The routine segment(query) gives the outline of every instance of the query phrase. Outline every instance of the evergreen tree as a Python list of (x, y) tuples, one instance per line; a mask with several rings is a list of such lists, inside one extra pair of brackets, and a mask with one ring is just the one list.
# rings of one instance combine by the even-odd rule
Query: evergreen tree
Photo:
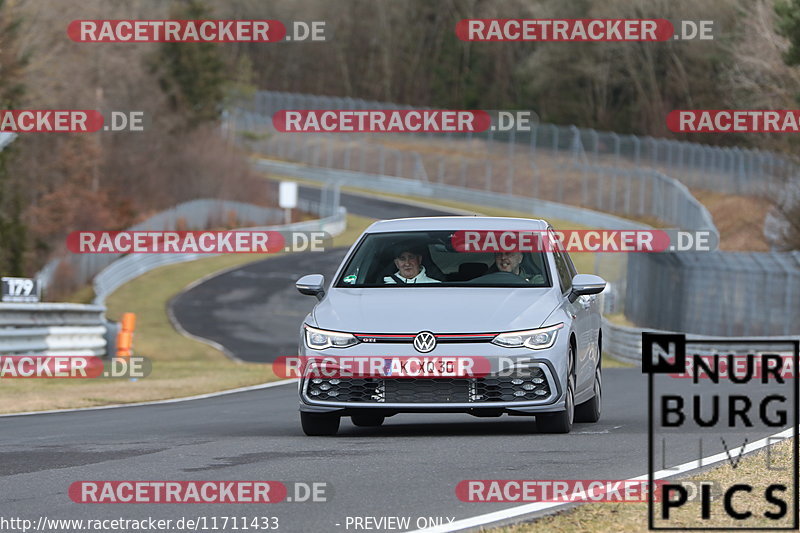
[[(161, 46), (155, 65), (160, 73), (160, 80), (163, 90), (168, 94), (173, 110), (182, 113), (186, 120), (185, 125), (190, 129), (202, 123), (216, 120), (219, 116), (224, 95), (225, 75), (225, 66), (218, 43), (165, 43)], [(201, 20), (210, 18), (210, 12), (201, 0), (186, 0), (179, 8), (172, 11), (171, 18), (185, 20)]]

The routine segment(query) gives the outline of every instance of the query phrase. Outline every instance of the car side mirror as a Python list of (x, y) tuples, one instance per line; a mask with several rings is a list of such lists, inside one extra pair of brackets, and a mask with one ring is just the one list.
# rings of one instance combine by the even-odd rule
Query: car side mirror
[(606, 281), (599, 276), (588, 274), (576, 274), (572, 280), (572, 287), (570, 297), (570, 301), (574, 301), (578, 296), (597, 294), (603, 291), (606, 286)]
[(324, 284), (325, 280), (323, 275), (319, 274), (310, 274), (302, 277), (298, 280), (295, 285), (298, 291), (302, 294), (315, 296), (318, 300), (322, 300), (325, 295)]

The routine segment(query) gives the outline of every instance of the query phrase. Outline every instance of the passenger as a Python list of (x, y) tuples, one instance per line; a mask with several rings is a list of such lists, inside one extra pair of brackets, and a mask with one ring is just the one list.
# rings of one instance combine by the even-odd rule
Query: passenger
[(512, 273), (524, 279), (529, 283), (537, 285), (544, 283), (544, 277), (540, 274), (530, 274), (524, 271), (521, 267), (523, 256), (522, 252), (499, 252), (495, 254), (495, 265), (498, 271)]
[(425, 268), (422, 264), (423, 257), (421, 251), (418, 247), (407, 246), (405, 247), (399, 247), (394, 259), (394, 263), (398, 271), (390, 276), (384, 277), (384, 283), (389, 284), (407, 284), (430, 283), (439, 283), (440, 281), (427, 276)]

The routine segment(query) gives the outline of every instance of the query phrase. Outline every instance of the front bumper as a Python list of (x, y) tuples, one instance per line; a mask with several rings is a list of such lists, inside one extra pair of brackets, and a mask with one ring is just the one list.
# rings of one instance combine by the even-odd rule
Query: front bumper
[(421, 355), (410, 347), (378, 345), (366, 346), (360, 345), (344, 350), (330, 349), (322, 351), (306, 350), (305, 355), (330, 356), (365, 355), (391, 351), (391, 356), (442, 357), (461, 355), (468, 353), (485, 358), (491, 362), (492, 372), (480, 377), (432, 378), (382, 377), (329, 379), (320, 376), (301, 379), (299, 383), (300, 410), (305, 412), (324, 413), (337, 413), (344, 416), (357, 412), (380, 412), (386, 415), (405, 412), (461, 412), (484, 416), (504, 413), (521, 415), (562, 411), (565, 407), (564, 393), (566, 369), (567, 339), (566, 335), (560, 337), (554, 346), (545, 350), (507, 349), (486, 343), (465, 344), (456, 346), (441, 345), (433, 352)]

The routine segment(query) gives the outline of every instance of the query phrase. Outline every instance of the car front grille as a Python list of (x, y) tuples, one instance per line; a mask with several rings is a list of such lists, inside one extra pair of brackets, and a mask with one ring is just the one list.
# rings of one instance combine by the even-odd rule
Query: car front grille
[(421, 403), (467, 403), (486, 404), (496, 402), (527, 402), (547, 399), (551, 394), (551, 387), (545, 374), (541, 369), (534, 367), (524, 374), (505, 376), (490, 376), (482, 378), (353, 378), (329, 379), (315, 378), (307, 381), (306, 395), (310, 400), (343, 403), (402, 403), (406, 404)]

